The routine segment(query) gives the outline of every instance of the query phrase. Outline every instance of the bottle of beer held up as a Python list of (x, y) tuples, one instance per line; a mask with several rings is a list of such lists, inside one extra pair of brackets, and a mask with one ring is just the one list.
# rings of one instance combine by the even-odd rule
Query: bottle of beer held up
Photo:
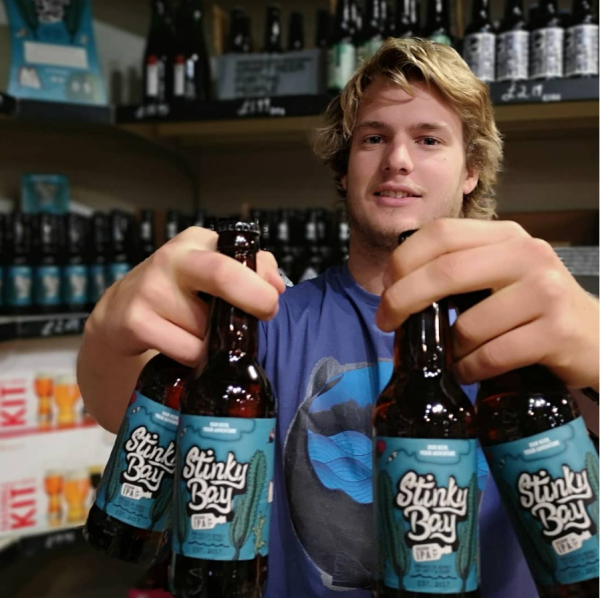
[[(216, 297), (212, 303), (208, 338), (208, 361), (196, 377), (189, 380), (182, 398), (177, 442), (178, 450), (174, 498), (173, 531), (172, 591), (177, 598), (261, 598), (266, 583), (271, 502), (273, 495), (274, 440), (276, 407), (270, 384), (257, 360), (257, 319)], [(218, 250), (255, 271), (259, 236), (259, 224), (230, 221), (217, 224)]]
[(97, 491), (95, 502), (90, 511), (83, 532), (85, 539), (96, 549), (108, 555), (125, 561), (147, 565), (164, 558), (169, 548), (166, 534), (170, 513), (176, 456), (176, 434), (179, 415), (179, 401), (189, 369), (159, 353), (144, 367), (128, 405), (112, 451)]
[(476, 406), (480, 439), (501, 497), (510, 517), (538, 589), (541, 598), (585, 598), (598, 595), (599, 526), (598, 515), (599, 502), (598, 455), (575, 403), (564, 384), (546, 368), (536, 365), (516, 370), (481, 383)]
[[(373, 416), (374, 438), (374, 496), (379, 554), (375, 574), (375, 594), (378, 598), (459, 597), (478, 597), (478, 528), (477, 437), (474, 408), (456, 380), (452, 366), (451, 341), (447, 299), (443, 300), (410, 317), (396, 332), (394, 343), (394, 370), (390, 381), (377, 400)], [(400, 236), (401, 243), (409, 233)]]

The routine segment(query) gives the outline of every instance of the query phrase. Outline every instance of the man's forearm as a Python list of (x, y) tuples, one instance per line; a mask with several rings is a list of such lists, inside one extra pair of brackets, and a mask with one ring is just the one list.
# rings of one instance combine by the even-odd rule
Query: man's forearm
[(146, 363), (154, 356), (154, 352), (148, 351), (142, 355), (129, 357), (117, 354), (95, 337), (92, 332), (87, 330), (79, 353), (77, 367), (78, 382), (87, 411), (92, 415), (101, 426), (110, 431), (116, 433), (119, 427), (129, 400), (141, 371)]

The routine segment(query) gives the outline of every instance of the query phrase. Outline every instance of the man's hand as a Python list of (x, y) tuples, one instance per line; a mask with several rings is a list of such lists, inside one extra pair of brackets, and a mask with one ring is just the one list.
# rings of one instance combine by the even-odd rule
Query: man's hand
[(196, 294), (201, 291), (223, 299), (261, 319), (269, 319), (277, 313), (279, 295), (286, 289), (271, 253), (260, 252), (257, 257), (257, 274), (232, 258), (217, 252), (217, 233), (194, 226), (175, 237), (122, 279), (108, 289), (88, 319), (78, 361), (78, 380), (87, 409), (103, 427), (116, 432), (141, 370), (157, 351), (185, 365), (195, 366), (200, 363), (205, 352), (204, 338), (207, 326), (208, 306)]
[(167, 243), (125, 277), (108, 289), (92, 313), (86, 325), (86, 335), (92, 335), (116, 353), (128, 356), (140, 355), (149, 349), (154, 349), (184, 364), (192, 366), (200, 362), (207, 321), (208, 306), (196, 296), (201, 291), (221, 298), (261, 319), (270, 319), (277, 313), (279, 296), (286, 288), (278, 272), (274, 257), (269, 252), (259, 252), (257, 260), (258, 275), (235, 260), (216, 251), (218, 235), (212, 231), (198, 227), (190, 227)]
[(587, 293), (573, 278), (548, 243), (533, 238), (515, 223), (502, 221), (481, 221), (466, 219), (442, 219), (426, 225), (395, 250), (384, 282), (385, 288), (377, 315), (377, 323), (382, 330), (391, 331), (400, 326), (411, 314), (421, 311), (433, 302), (451, 295), (491, 288), (491, 296), (460, 315), (454, 326), (454, 354), (457, 373), (462, 382), (469, 383), (489, 378), (519, 367), (539, 363), (548, 367), (571, 388), (592, 387), (598, 389), (599, 368), (598, 301)]

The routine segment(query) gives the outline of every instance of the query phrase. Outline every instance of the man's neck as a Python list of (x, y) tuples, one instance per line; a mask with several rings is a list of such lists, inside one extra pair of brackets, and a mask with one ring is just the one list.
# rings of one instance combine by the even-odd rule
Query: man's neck
[(387, 250), (378, 251), (363, 245), (357, 237), (351, 238), (349, 250), (348, 266), (350, 273), (357, 284), (367, 291), (380, 296), (384, 290), (383, 279), (388, 266), (391, 255)]

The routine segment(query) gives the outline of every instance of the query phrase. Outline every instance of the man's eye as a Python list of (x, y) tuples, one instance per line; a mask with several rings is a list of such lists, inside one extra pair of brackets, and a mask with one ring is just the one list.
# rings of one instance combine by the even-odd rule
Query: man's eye
[(372, 136), (368, 136), (365, 140), (366, 143), (371, 144), (377, 144), (381, 143), (382, 139), (382, 137), (378, 135), (370, 135)]
[(439, 142), (437, 139), (429, 137), (425, 137), (427, 138), (422, 138), (421, 141), (425, 144), (423, 145), (433, 146), (439, 144)]

